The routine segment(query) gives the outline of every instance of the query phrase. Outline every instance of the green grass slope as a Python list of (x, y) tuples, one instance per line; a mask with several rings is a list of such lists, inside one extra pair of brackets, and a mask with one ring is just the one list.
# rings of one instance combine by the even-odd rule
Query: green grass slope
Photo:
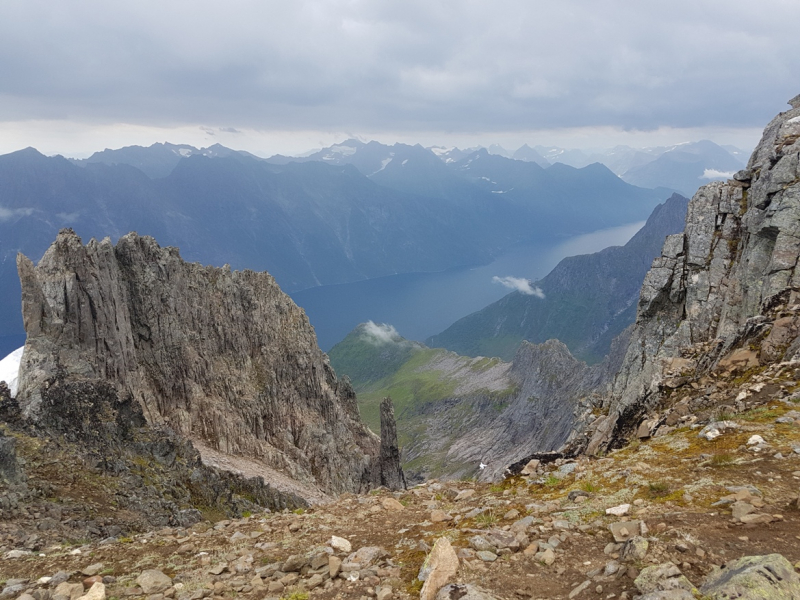
[(361, 418), (375, 433), (380, 431), (379, 404), (384, 397), (390, 396), (393, 400), (398, 427), (400, 446), (407, 446), (416, 437), (424, 434), (424, 423), (417, 418), (433, 404), (460, 396), (485, 395), (492, 398), (498, 398), (511, 391), (511, 385), (505, 376), (507, 366), (498, 359), (463, 357), (443, 349), (431, 349), (422, 344), (404, 339), (391, 326), (366, 323), (358, 326), (328, 353), (331, 364), (339, 376), (348, 375), (357, 393)]

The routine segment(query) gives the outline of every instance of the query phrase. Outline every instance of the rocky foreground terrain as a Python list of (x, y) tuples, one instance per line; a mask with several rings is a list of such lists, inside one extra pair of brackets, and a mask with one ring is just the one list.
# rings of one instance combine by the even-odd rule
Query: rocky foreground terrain
[[(674, 416), (653, 431), (643, 426), (634, 442), (607, 455), (528, 464), (521, 474), (494, 485), (465, 481), (430, 481), (405, 491), (391, 492), (383, 487), (363, 495), (344, 494), (332, 502), (303, 509), (246, 513), (247, 517), (233, 520), (208, 512), (192, 527), (169, 527), (141, 532), (112, 527), (119, 520), (118, 501), (105, 490), (110, 477), (78, 463), (56, 465), (35, 438), (9, 430), (28, 476), (25, 485), (31, 491), (46, 479), (50, 488), (17, 505), (3, 497), (0, 536), (0, 598), (48, 600), (123, 598), (155, 600), (213, 598), (353, 599), (432, 598), (441, 584), (440, 598), (631, 598), (650, 593), (644, 598), (800, 598), (800, 582), (793, 565), (800, 567), (800, 514), (797, 503), (800, 462), (800, 362), (790, 362), (687, 385), (681, 390), (690, 394), (675, 405)], [(91, 517), (98, 531), (84, 531), (69, 524)], [(741, 558), (752, 557), (750, 569), (742, 568)]]

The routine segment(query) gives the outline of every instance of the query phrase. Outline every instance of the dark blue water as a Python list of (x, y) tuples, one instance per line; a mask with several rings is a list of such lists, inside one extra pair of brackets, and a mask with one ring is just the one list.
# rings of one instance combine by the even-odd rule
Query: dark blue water
[(570, 256), (595, 252), (607, 247), (626, 243), (644, 223), (640, 222), (575, 237), (555, 246), (529, 244), (518, 246), (488, 265), (471, 268), (461, 268), (435, 273), (421, 273), (401, 274), (352, 283), (317, 287), (290, 294), (295, 302), (305, 310), (316, 331), (320, 347), (326, 351), (341, 340), (357, 325), (369, 320), (393, 325), (404, 338), (421, 341), (444, 330), (457, 320), (482, 308), (508, 294), (512, 290), (492, 281), (492, 277), (514, 277), (538, 280), (545, 276), (561, 259)]

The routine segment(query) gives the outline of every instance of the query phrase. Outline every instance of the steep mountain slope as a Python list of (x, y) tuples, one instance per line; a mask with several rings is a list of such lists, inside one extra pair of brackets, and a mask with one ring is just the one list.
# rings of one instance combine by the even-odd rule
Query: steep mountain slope
[(379, 404), (387, 396), (392, 397), (396, 410), (398, 439), (403, 450), (403, 466), (411, 482), (430, 477), (458, 478), (472, 475), (490, 481), (502, 476), (507, 466), (533, 453), (557, 450), (568, 440), (573, 428), (592, 404), (592, 390), (602, 390), (619, 367), (628, 338), (621, 336), (607, 360), (591, 367), (573, 357), (561, 342), (552, 340), (540, 345), (522, 343), (512, 362), (480, 357), (470, 358), (403, 339), (390, 325), (361, 324), (329, 352), (331, 363), (340, 374), (349, 376), (358, 394), (359, 411), (372, 428), (377, 427)]
[(510, 361), (522, 340), (538, 343), (554, 338), (563, 342), (577, 358), (593, 363), (599, 361), (609, 350), (612, 339), (633, 322), (641, 284), (653, 258), (659, 254), (665, 237), (682, 229), (688, 199), (675, 195), (656, 208), (643, 228), (624, 247), (611, 247), (597, 253), (564, 259), (549, 274), (536, 284), (545, 297), (514, 292), (483, 309), (458, 321), (442, 333), (425, 340), (430, 347), (442, 347), (467, 356), (497, 356)]
[[(381, 441), (361, 424), (351, 387), (338, 382), (303, 312), (280, 289), (269, 274), (208, 267), (183, 262), (176, 248), (161, 248), (153, 239), (128, 233), (113, 247), (108, 239), (83, 246), (79, 237), (69, 230), (62, 231), (37, 266), (21, 254), (18, 258), (27, 339), (19, 374), (18, 402), (24, 419), (45, 426), (58, 410), (81, 409), (83, 398), (106, 397), (113, 408), (114, 403), (138, 406), (152, 429), (167, 425), (179, 435), (221, 453), (241, 456), (283, 471), (301, 483), (316, 485), (326, 492), (356, 491), (386, 483), (398, 466), (381, 463)], [(98, 413), (96, 419), (116, 418)]]
[[(750, 376), (784, 360), (791, 366), (800, 356), (800, 318), (797, 313), (800, 290), (797, 268), (800, 247), (800, 95), (790, 102), (792, 109), (779, 115), (768, 125), (747, 166), (726, 183), (712, 183), (700, 189), (689, 204), (685, 232), (668, 237), (660, 257), (656, 259), (643, 284), (631, 345), (604, 409), (609, 413), (590, 427), (589, 453), (619, 442), (651, 411), (655, 411), (670, 398), (679, 399), (704, 383), (710, 396), (725, 398), (710, 388), (713, 380), (735, 371)], [(731, 410), (738, 410), (748, 394), (731, 400)]]

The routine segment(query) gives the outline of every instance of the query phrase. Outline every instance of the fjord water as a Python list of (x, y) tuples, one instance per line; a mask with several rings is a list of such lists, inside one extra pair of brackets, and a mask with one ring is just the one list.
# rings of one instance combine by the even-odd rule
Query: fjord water
[(556, 245), (531, 243), (517, 246), (487, 265), (469, 268), (458, 268), (436, 273), (414, 273), (400, 274), (351, 283), (315, 287), (290, 294), (294, 301), (305, 310), (316, 331), (320, 347), (326, 351), (341, 340), (358, 324), (369, 320), (393, 325), (404, 338), (421, 341), (442, 331), (459, 319), (478, 310), (510, 293), (510, 289), (492, 281), (494, 276), (524, 278), (534, 281), (543, 277), (565, 257), (595, 252), (609, 246), (625, 244), (645, 222), (637, 222), (570, 238)]

